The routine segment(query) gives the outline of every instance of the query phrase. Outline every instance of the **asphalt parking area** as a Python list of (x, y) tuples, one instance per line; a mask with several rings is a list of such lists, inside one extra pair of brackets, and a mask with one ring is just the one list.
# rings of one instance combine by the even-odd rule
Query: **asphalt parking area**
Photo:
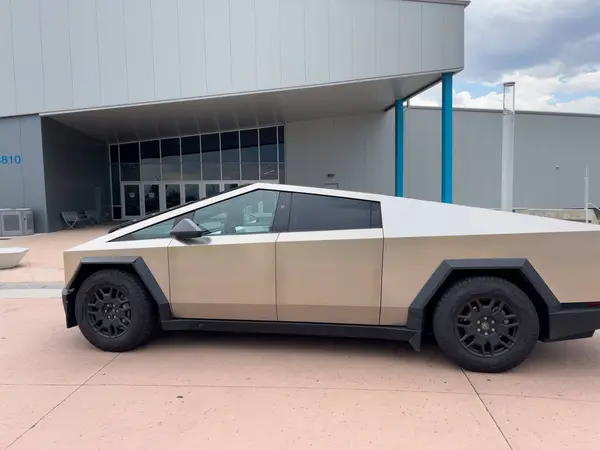
[(23, 449), (90, 449), (101, 448), (162, 449), (167, 448), (260, 449), (396, 449), (401, 448), (438, 449), (597, 449), (600, 436), (595, 420), (600, 414), (600, 338), (539, 346), (531, 359), (515, 371), (503, 375), (467, 374), (446, 362), (433, 345), (416, 354), (408, 345), (385, 342), (311, 338), (201, 334), (166, 334), (140, 350), (124, 354), (103, 353), (91, 347), (75, 329), (65, 330), (61, 301), (55, 299), (0, 299), (0, 410), (0, 448)]

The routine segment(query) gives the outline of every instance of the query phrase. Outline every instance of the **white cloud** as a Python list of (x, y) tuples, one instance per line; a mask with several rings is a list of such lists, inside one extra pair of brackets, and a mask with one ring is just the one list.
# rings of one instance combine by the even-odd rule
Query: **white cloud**
[[(466, 10), (466, 52), (465, 71), (456, 77), (455, 106), (463, 107), (500, 109), (502, 105), (502, 82), (516, 81), (516, 109), (521, 110), (534, 110), (591, 113), (600, 114), (600, 36), (598, 25), (600, 21), (600, 0), (474, 0)], [(412, 104), (432, 106), (441, 104), (441, 89), (439, 85), (411, 100)]]
[[(600, 114), (600, 97), (594, 95), (600, 91), (600, 66), (594, 70), (579, 73), (571, 77), (566, 77), (556, 73), (546, 76), (535, 76), (530, 74), (543, 72), (538, 67), (527, 71), (519, 71), (504, 75), (498, 79), (481, 85), (479, 90), (489, 90), (485, 94), (477, 96), (465, 90), (455, 89), (454, 96), (454, 103), (456, 107), (495, 109), (501, 109), (503, 98), (501, 91), (502, 82), (511, 81), (516, 81), (516, 106), (517, 110), (572, 112)], [(427, 106), (441, 106), (441, 87), (438, 85), (411, 100), (411, 104)], [(559, 101), (563, 94), (574, 98), (567, 101)], [(546, 67), (546, 73), (550, 73), (550, 69)]]

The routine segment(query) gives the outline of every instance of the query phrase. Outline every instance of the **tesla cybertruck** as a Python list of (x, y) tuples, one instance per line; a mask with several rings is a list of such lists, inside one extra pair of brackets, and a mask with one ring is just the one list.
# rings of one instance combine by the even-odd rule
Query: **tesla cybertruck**
[(381, 195), (317, 188), (256, 183), (119, 225), (102, 236), (64, 252), (66, 286), (62, 295), (67, 327), (78, 327), (88, 342), (105, 351), (121, 352), (132, 350), (150, 340), (155, 330), (195, 330), (350, 337), (405, 341), (418, 351), (425, 336), (432, 335), (444, 354), (457, 365), (469, 371), (504, 372), (524, 362), (539, 341), (548, 342), (591, 337), (600, 326), (600, 299), (594, 282), (600, 271), (600, 226), (492, 210)]

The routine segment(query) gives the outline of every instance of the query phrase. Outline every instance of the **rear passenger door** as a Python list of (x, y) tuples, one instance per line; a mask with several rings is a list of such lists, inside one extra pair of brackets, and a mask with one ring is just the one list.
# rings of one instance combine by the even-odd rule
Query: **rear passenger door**
[(378, 202), (341, 197), (299, 193), (288, 195), (290, 205), (287, 231), (280, 234), (276, 243), (277, 311), (279, 321), (361, 324), (379, 324), (381, 295), (383, 236), (380, 206)]

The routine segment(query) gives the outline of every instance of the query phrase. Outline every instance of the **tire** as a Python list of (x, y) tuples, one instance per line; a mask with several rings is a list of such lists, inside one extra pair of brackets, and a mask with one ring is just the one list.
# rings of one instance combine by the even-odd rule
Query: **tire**
[(152, 335), (156, 327), (156, 314), (153, 301), (139, 278), (129, 273), (120, 270), (106, 269), (95, 272), (84, 280), (77, 293), (75, 304), (75, 312), (80, 331), (91, 344), (104, 351), (113, 352), (124, 352), (132, 350), (146, 343)]
[(499, 373), (513, 369), (527, 359), (535, 347), (539, 337), (539, 319), (534, 306), (526, 294), (515, 285), (501, 278), (493, 277), (473, 277), (457, 282), (444, 293), (436, 306), (433, 317), (433, 330), (436, 341), (443, 352), (448, 358), (463, 369), (474, 372)]

